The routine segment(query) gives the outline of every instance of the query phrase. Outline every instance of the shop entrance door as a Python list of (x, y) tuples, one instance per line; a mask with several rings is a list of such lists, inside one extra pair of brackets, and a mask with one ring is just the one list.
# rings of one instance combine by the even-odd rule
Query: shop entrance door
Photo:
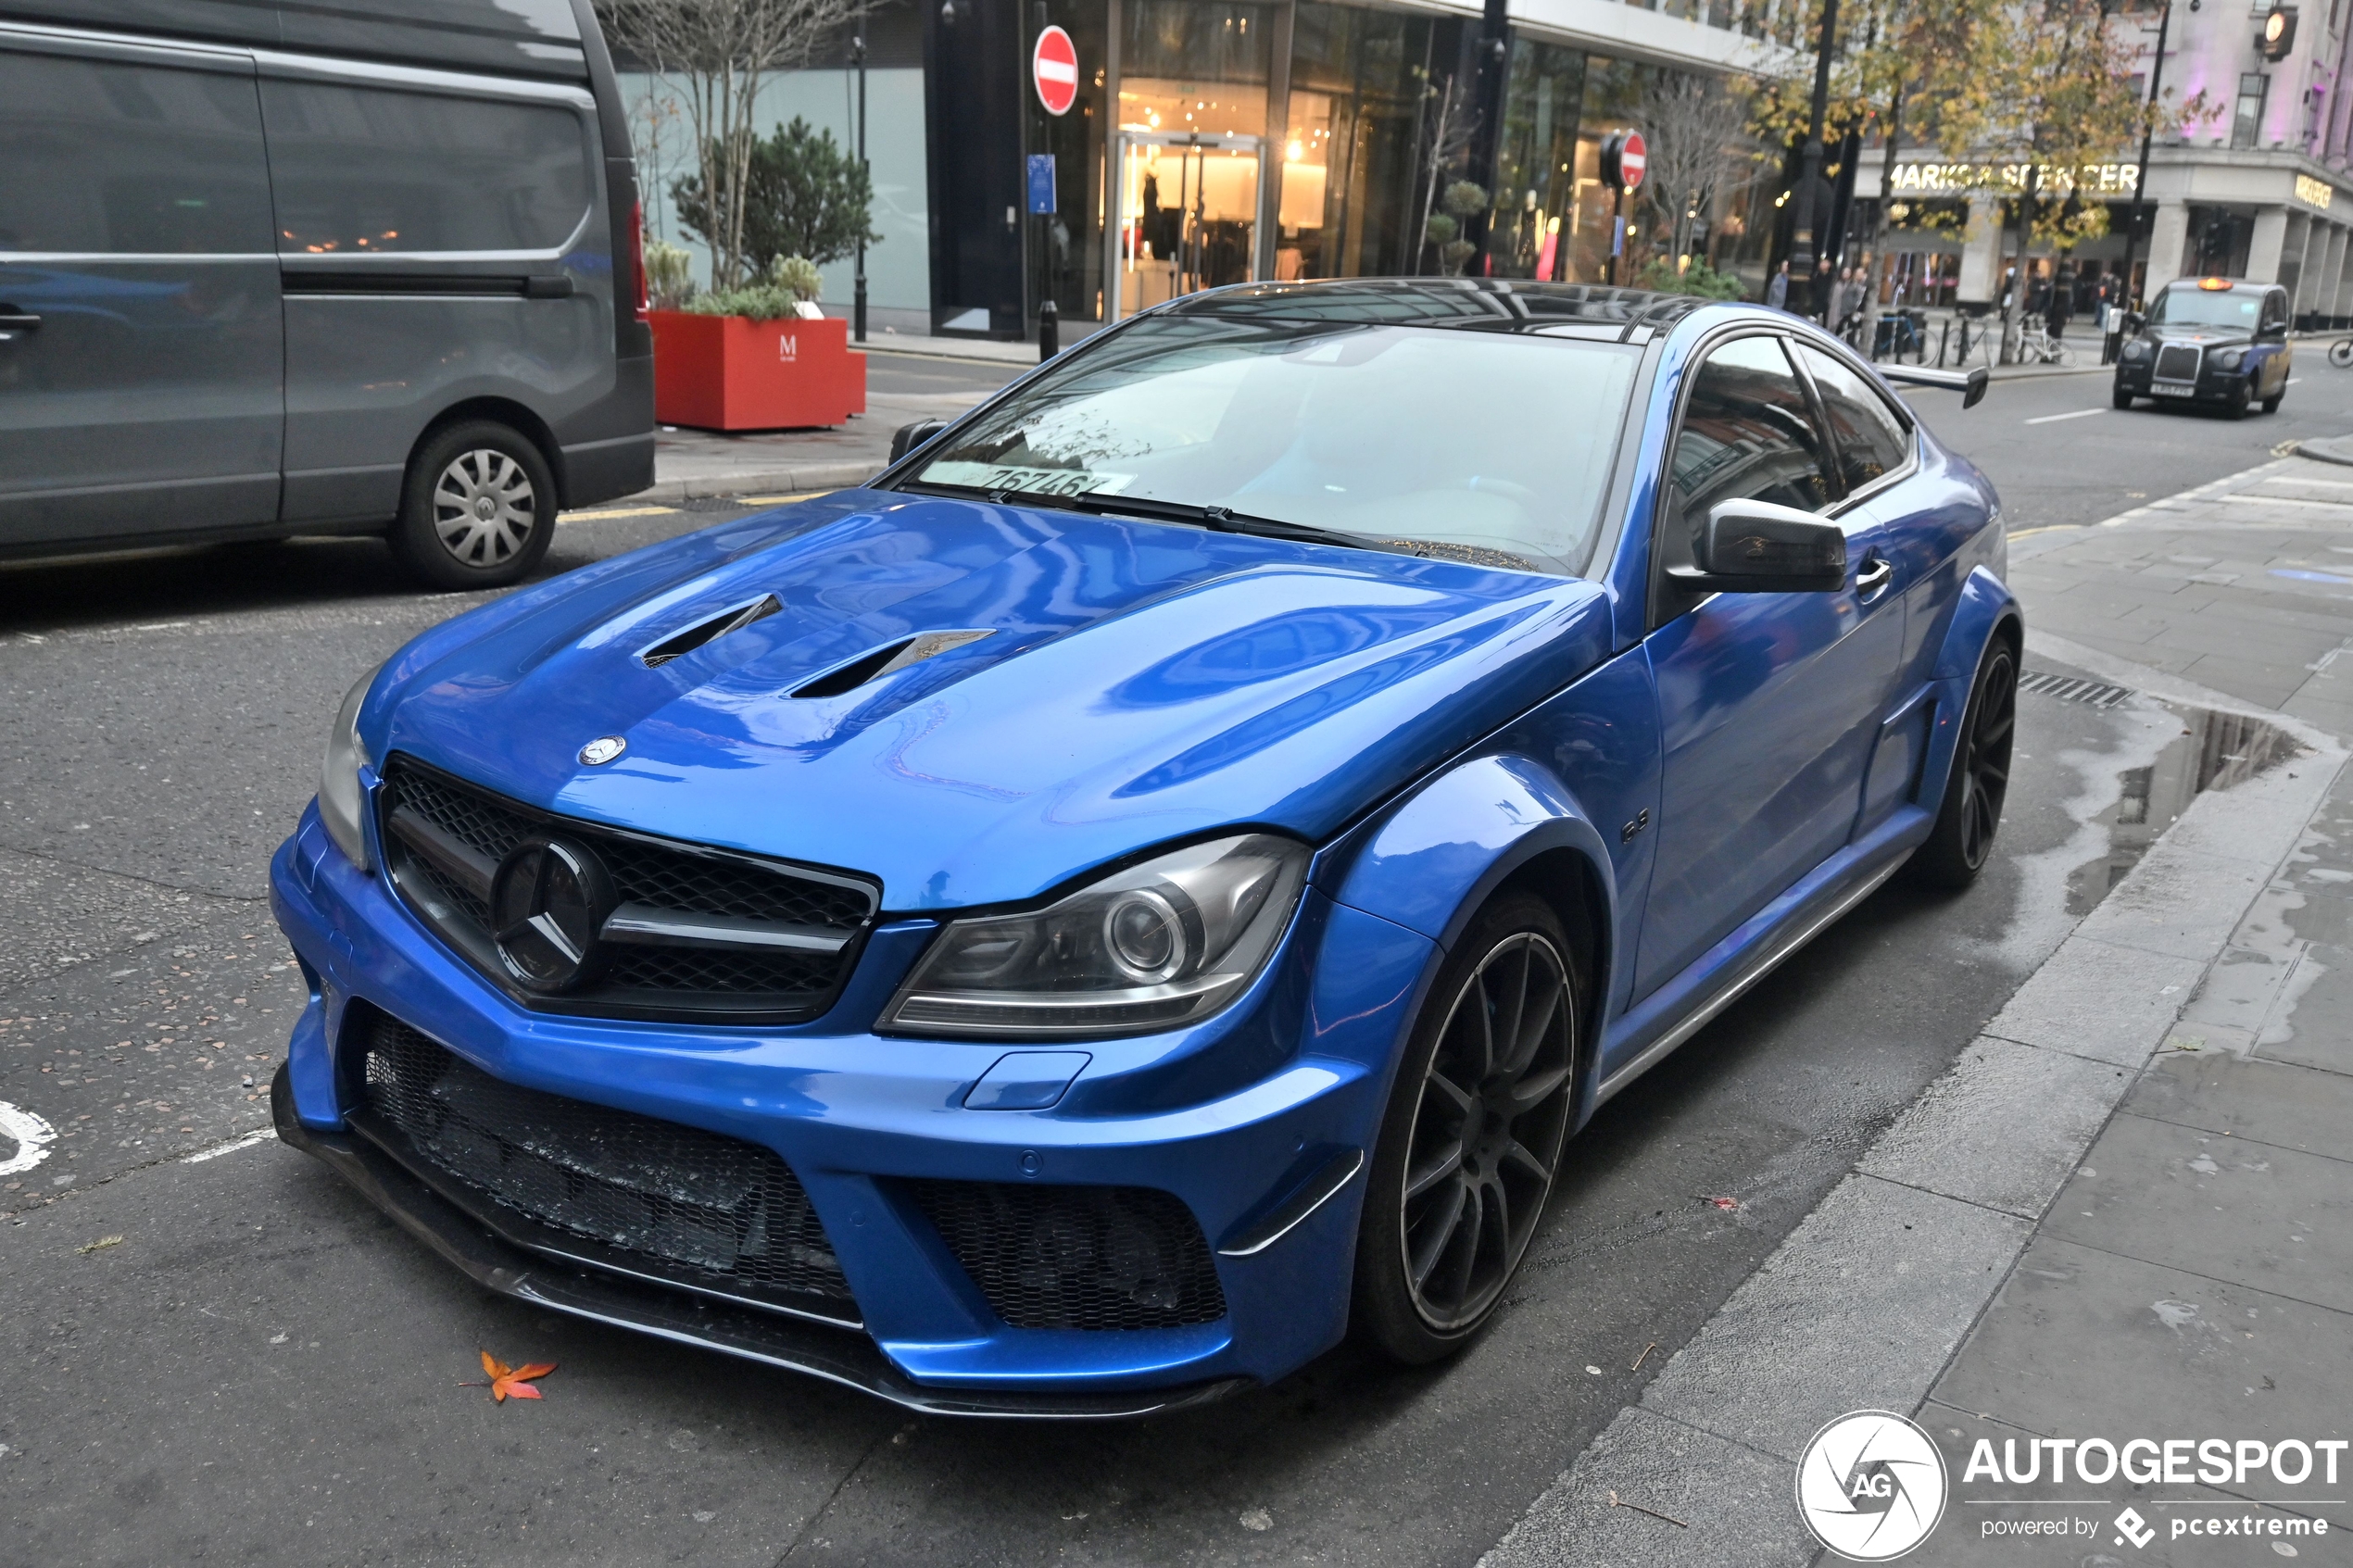
[(1106, 320), (1114, 322), (1183, 293), (1255, 279), (1262, 140), (1254, 136), (1123, 131), (1115, 143), (1117, 216), (1114, 261)]

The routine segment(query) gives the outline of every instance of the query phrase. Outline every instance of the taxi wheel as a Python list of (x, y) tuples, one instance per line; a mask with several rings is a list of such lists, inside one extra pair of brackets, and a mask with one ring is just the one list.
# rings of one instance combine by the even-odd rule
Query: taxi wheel
[(2009, 641), (1997, 634), (1984, 651), (1963, 720), (1940, 810), (1930, 835), (1905, 866), (1906, 878), (1916, 884), (1954, 890), (1969, 887), (1986, 863), (1998, 828), (2011, 764), (2017, 706), (2017, 661)]
[(2261, 405), (2262, 412), (2267, 415), (2276, 414), (2284, 399), (2284, 391), (2262, 399)]
[(2134, 395), (2120, 386), (2112, 391), (2112, 399), (2114, 408), (2119, 410), (2130, 410), (2134, 405)]
[(2243, 420), (2250, 409), (2251, 396), (2248, 383), (2243, 378), (2233, 383), (2232, 389), (2226, 397), (2222, 410), (2225, 418), (2233, 420)]
[(1582, 994), (1579, 953), (1552, 906), (1529, 893), (1512, 890), (1491, 902), (1471, 922), (1422, 1004), (1383, 1119), (1360, 1222), (1352, 1311), (1353, 1331), (1374, 1349), (1405, 1365), (1428, 1363), (1458, 1351), (1491, 1316), (1529, 1248), (1570, 1129)]

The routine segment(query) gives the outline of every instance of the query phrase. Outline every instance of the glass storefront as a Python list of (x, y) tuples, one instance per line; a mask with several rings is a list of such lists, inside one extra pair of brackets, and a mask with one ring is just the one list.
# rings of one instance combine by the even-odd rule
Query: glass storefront
[(1437, 270), (1420, 240), (1427, 182), (1419, 154), (1446, 102), (1432, 70), (1434, 58), (1453, 59), (1464, 25), (1458, 20), (1300, 0), (1295, 12), (1277, 239), (1273, 276), (1283, 279), (1384, 275)]

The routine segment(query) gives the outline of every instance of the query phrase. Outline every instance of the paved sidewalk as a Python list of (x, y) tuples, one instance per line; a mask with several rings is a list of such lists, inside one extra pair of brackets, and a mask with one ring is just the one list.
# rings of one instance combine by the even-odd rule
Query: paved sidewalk
[(711, 497), (801, 494), (860, 484), (887, 465), (892, 435), (900, 426), (923, 419), (953, 418), (990, 395), (983, 392), (938, 394), (869, 394), (867, 412), (837, 428), (732, 434), (665, 426), (657, 434), (656, 483), (628, 500), (653, 503)]
[[(2034, 1449), (2034, 1439), (2353, 1439), (2345, 1394), (2353, 1350), (2353, 789), (2329, 667), (2353, 631), (2353, 578), (2309, 564), (2353, 542), (2353, 486), (2315, 490), (2311, 464), (2290, 459), (2083, 528), (2020, 539), (2012, 572), (2031, 619), (2027, 665), (2132, 689), (2092, 696), (2185, 716), (2182, 743), (2126, 782), (2124, 813), (2171, 768), (2208, 787), (2132, 866), (1948, 1072), (1916, 1102), (1483, 1560), (1484, 1568), (1798, 1564), (1828, 1561), (1801, 1522), (1793, 1495), (1800, 1455), (1822, 1424), (1858, 1409), (1913, 1414), (1939, 1445), (1950, 1481), (1944, 1524), (1906, 1562), (1998, 1564), (2246, 1563), (2253, 1552), (2341, 1563), (2353, 1555), (2353, 1453), (2341, 1460), (2338, 1486), (2284, 1485), (2263, 1472), (2201, 1484), (2195, 1460), (2177, 1484), (2016, 1482), (1967, 1470), (1979, 1437)], [(2068, 1538), (1988, 1532), (2065, 1519)], [(2201, 1533), (2235, 1518), (2234, 1540)]]

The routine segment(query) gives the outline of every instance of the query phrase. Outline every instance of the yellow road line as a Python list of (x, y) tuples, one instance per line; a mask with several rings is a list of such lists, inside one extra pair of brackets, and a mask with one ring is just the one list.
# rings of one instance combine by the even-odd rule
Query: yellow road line
[(671, 514), (679, 508), (664, 506), (649, 506), (646, 507), (574, 511), (560, 514), (559, 522), (620, 519)]
[(742, 505), (774, 505), (800, 501), (831, 493), (827, 491), (814, 491), (792, 495), (740, 496), (736, 498)]
[(2087, 525), (2074, 524), (2042, 525), (2010, 532), (2007, 537), (2013, 541), (2060, 529), (2079, 529)]

